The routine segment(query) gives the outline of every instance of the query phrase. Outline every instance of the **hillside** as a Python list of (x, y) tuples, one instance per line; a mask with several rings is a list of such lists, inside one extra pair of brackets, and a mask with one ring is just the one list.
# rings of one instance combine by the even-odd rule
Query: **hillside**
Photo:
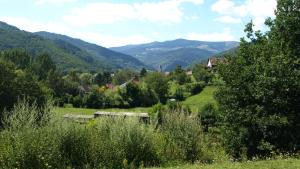
[[(49, 54), (60, 69), (65, 71), (71, 69), (75, 69), (83, 71), (88, 70), (113, 70), (121, 68), (125, 68), (140, 69), (146, 66), (136, 59), (130, 56), (117, 52), (112, 51), (103, 47), (92, 44), (76, 39), (60, 35), (65, 38), (50, 38), (50, 36), (40, 36), (44, 33), (32, 33), (21, 30), (13, 26), (7, 24), (3, 22), (0, 22), (0, 50), (4, 50), (14, 48), (22, 48), (27, 50), (27, 52), (34, 56), (41, 53), (45, 52)], [(50, 32), (46, 34), (52, 35)], [(86, 45), (87, 47), (82, 46)]]
[(129, 55), (124, 54), (122, 53), (113, 51), (101, 46), (83, 41), (84, 40), (77, 39), (63, 35), (53, 33), (45, 32), (36, 32), (35, 34), (54, 41), (59, 42), (66, 42), (75, 46), (87, 52), (93, 56), (101, 59), (104, 61), (114, 69), (121, 68), (142, 69), (143, 67), (147, 67), (147, 66), (137, 59)]
[(181, 39), (177, 39), (177, 40), (161, 42), (155, 42), (146, 44), (136, 45), (130, 45), (118, 47), (110, 48), (113, 50), (127, 54), (135, 57), (144, 63), (154, 68), (154, 69), (158, 69), (161, 64), (163, 70), (168, 71), (174, 69), (178, 64), (185, 67), (194, 63), (199, 62), (206, 59), (211, 56), (217, 54), (221, 52), (226, 51), (238, 46), (240, 43), (232, 41), (226, 42), (212, 42), (196, 41)]

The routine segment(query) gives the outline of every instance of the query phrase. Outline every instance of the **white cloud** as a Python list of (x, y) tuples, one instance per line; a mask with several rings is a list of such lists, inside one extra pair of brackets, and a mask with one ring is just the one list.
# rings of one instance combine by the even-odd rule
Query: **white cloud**
[(276, 0), (247, 0), (246, 4), (248, 13), (252, 16), (257, 17), (272, 17), (274, 16), (274, 12), (276, 8), (277, 2)]
[(0, 20), (5, 22), (11, 25), (13, 25), (23, 30), (31, 32), (44, 31), (48, 31), (56, 33), (60, 33), (67, 32), (70, 30), (66, 25), (58, 22), (39, 22), (31, 20), (21, 17), (13, 17), (3, 16), (5, 17), (0, 17)]
[[(268, 17), (274, 17), (274, 10), (276, 9), (277, 1), (275, 0), (247, 0), (243, 3), (237, 4), (235, 3), (231, 0), (218, 0), (217, 2), (212, 5), (211, 10), (218, 13), (223, 16), (220, 17), (215, 20), (221, 22), (225, 23), (224, 20), (227, 20), (227, 21), (234, 19), (237, 21), (237, 19), (241, 19), (247, 16), (248, 16), (252, 18), (255, 25), (255, 29), (261, 29), (263, 26), (263, 20)], [(232, 22), (226, 22), (229, 23), (234, 23)], [(231, 19), (227, 17), (232, 17)], [(226, 17), (228, 18), (226, 19), (224, 18)]]
[(53, 4), (55, 5), (69, 3), (78, 1), (76, 0), (35, 0), (34, 4), (37, 5)]
[(231, 16), (222, 16), (220, 17), (215, 19), (215, 21), (221, 22), (224, 23), (235, 23), (233, 24), (237, 23), (241, 23), (241, 19), (239, 18), (235, 18)]
[(209, 41), (232, 41), (236, 40), (234, 36), (231, 34), (231, 30), (230, 28), (226, 28), (222, 31), (224, 32), (217, 32), (201, 34), (197, 33), (190, 33), (184, 38), (191, 40)]
[(82, 39), (89, 42), (101, 45), (101, 46), (110, 47), (122, 46), (130, 44), (135, 44), (148, 43), (153, 41), (153, 39), (140, 34), (127, 36), (120, 37), (104, 34), (99, 33), (95, 32), (74, 32), (67, 34), (70, 36)]
[(72, 24), (78, 26), (84, 26), (96, 24), (108, 24), (120, 21), (129, 20), (133, 19), (138, 20), (154, 22), (167, 23), (177, 23), (181, 22), (184, 15), (179, 6), (183, 3), (192, 3), (198, 5), (203, 3), (203, 0), (166, 0), (168, 1), (151, 2), (135, 3), (131, 4), (119, 3), (108, 3), (104, 2), (90, 3), (83, 7), (75, 8), (68, 14), (63, 17), (64, 21)]
[(245, 4), (239, 6), (235, 5), (235, 3), (233, 1), (229, 0), (218, 0), (217, 2), (213, 4), (211, 8), (212, 10), (213, 11), (223, 15), (233, 15), (241, 17), (243, 17), (247, 15), (247, 12)]

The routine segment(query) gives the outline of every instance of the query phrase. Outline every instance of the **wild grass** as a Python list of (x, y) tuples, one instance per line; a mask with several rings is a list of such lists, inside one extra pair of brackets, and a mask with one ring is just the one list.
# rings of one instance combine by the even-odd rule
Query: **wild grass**
[[(48, 116), (40, 117), (40, 110), (35, 105), (31, 105), (26, 102), (21, 102), (11, 111), (6, 113), (7, 115), (4, 121), (4, 125), (0, 132), (0, 160), (1, 168), (22, 168), (20, 169), (37, 168), (41, 169), (48, 168), (131, 168), (161, 166), (178, 162), (183, 163), (188, 162), (203, 161), (207, 160), (205, 145), (201, 128), (195, 119), (188, 116), (183, 113), (166, 115), (162, 123), (158, 127), (154, 125), (140, 123), (138, 119), (132, 118), (100, 118), (85, 124), (79, 124), (64, 120), (55, 116)], [(45, 106), (43, 112), (47, 110), (49, 114), (54, 113), (50, 107)]]

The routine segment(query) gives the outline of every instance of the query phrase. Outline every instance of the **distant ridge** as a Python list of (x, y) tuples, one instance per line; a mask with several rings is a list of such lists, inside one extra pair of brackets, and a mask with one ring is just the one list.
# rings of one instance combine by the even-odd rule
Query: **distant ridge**
[(203, 61), (209, 57), (236, 47), (239, 45), (239, 42), (232, 41), (216, 42), (211, 42), (191, 40), (181, 39), (172, 40), (163, 42), (155, 42), (137, 45), (129, 45), (118, 47), (114, 47), (110, 49), (130, 55), (138, 59), (143, 62), (143, 63), (152, 67), (157, 70), (161, 64), (164, 71), (169, 71), (173, 69), (178, 65), (185, 67), (187, 67), (192, 64)]
[(75, 39), (67, 36), (46, 32), (42, 32), (32, 33), (20, 30), (16, 27), (0, 21), (0, 50), (3, 50), (15, 48), (22, 48), (27, 50), (31, 55), (35, 55), (45, 52), (49, 54), (57, 65), (58, 68), (65, 71), (66, 70), (73, 69), (81, 71), (91, 71), (114, 70), (124, 68), (129, 68), (139, 70), (147, 66), (140, 61), (133, 57), (122, 53), (113, 51), (109, 49), (93, 44), (84, 41), (79, 39)]

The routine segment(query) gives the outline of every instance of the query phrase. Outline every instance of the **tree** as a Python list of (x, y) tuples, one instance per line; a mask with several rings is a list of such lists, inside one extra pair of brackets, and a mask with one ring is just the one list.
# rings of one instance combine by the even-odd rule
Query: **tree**
[(4, 60), (12, 62), (18, 69), (26, 69), (30, 68), (30, 67), (32, 63), (32, 58), (25, 50), (17, 49), (10, 49), (12, 50), (3, 51), (5, 52), (1, 53), (0, 58), (2, 58)]
[(112, 82), (112, 80), (111, 73), (106, 71), (103, 73), (103, 79), (106, 85), (107, 84)]
[(97, 85), (102, 86), (104, 85), (112, 82), (112, 80), (111, 76), (109, 72), (106, 72), (102, 73), (97, 73), (94, 79), (94, 83), (99, 84)]
[[(4, 109), (9, 110), (21, 99), (26, 99), (26, 101), (30, 104), (36, 104), (39, 108), (43, 106), (44, 106), (46, 99), (46, 94), (40, 85), (35, 77), (30, 72), (21, 70), (16, 70), (14, 65), (5, 62), (0, 60), (0, 127), (2, 122), (3, 111)], [(40, 112), (40, 118), (43, 114), (43, 112)]]
[(207, 70), (203, 64), (198, 64), (194, 66), (193, 69), (193, 75), (194, 77), (198, 82), (203, 81), (206, 83), (207, 83), (211, 80), (212, 76), (210, 72)]
[(300, 125), (299, 127), (300, 116), (299, 112), (300, 108), (300, 52), (300, 2), (293, 0), (279, 0), (277, 7), (275, 20), (267, 19), (266, 24), (270, 27), (270, 31), (264, 34), (259, 31), (254, 32), (252, 22), (246, 26), (247, 39), (243, 38), (241, 41), (240, 48), (237, 56), (229, 58), (229, 63), (220, 67), (220, 73), (225, 82), (225, 86), (218, 92), (217, 97), (221, 110), (224, 114), (224, 135), (226, 148), (234, 157), (239, 158), (244, 153), (250, 158), (257, 155), (267, 155), (274, 151), (277, 152), (294, 152), (299, 151), (300, 147)]
[(165, 103), (167, 99), (168, 89), (168, 81), (167, 77), (163, 74), (159, 72), (152, 72), (154, 73), (150, 73), (146, 76), (145, 81), (148, 87), (148, 88), (153, 89), (159, 98), (160, 102)]
[(14, 72), (14, 68), (12, 64), (9, 64), (5, 62), (0, 60), (0, 122), (2, 121), (1, 118), (2, 115), (1, 114), (4, 109), (4, 108), (8, 108), (8, 109), (12, 107), (15, 101), (15, 93), (13, 89), (14, 85), (13, 84), (16, 76)]
[(86, 96), (85, 102), (87, 107), (89, 108), (93, 108), (97, 109), (105, 107), (104, 106), (105, 99), (103, 93), (99, 93), (98, 91), (94, 90), (90, 93), (90, 94)]
[(113, 78), (113, 83), (116, 85), (120, 85), (128, 81), (137, 75), (136, 74), (136, 73), (131, 70), (127, 69), (123, 69), (125, 70), (120, 70), (117, 72), (115, 74)]
[(81, 85), (88, 86), (86, 85), (91, 85), (92, 84), (92, 80), (93, 78), (91, 74), (89, 73), (82, 73), (79, 77)]
[(127, 103), (132, 107), (136, 107), (141, 106), (141, 94), (142, 94), (140, 89), (139, 86), (133, 83), (128, 83), (125, 88), (123, 92), (122, 91), (121, 95), (125, 101), (129, 102)]
[(46, 83), (49, 89), (50, 88), (53, 92), (53, 96), (56, 97), (62, 97), (66, 92), (66, 88), (65, 81), (61, 73), (57, 71), (51, 70), (52, 71), (48, 72), (48, 76), (46, 80)]
[(177, 65), (176, 69), (172, 72), (171, 73), (171, 79), (176, 81), (178, 84), (182, 85), (191, 81), (189, 77), (186, 73), (184, 69), (181, 69), (183, 68), (179, 65)]
[(47, 80), (48, 72), (57, 70), (56, 69), (56, 67), (50, 56), (46, 53), (44, 53), (42, 54), (37, 56), (36, 60), (35, 58), (34, 68), (33, 68), (35, 72), (38, 76), (40, 80), (45, 80), (46, 78)]
[(140, 77), (145, 77), (147, 73), (147, 70), (145, 68), (141, 68), (143, 69), (140, 71)]

